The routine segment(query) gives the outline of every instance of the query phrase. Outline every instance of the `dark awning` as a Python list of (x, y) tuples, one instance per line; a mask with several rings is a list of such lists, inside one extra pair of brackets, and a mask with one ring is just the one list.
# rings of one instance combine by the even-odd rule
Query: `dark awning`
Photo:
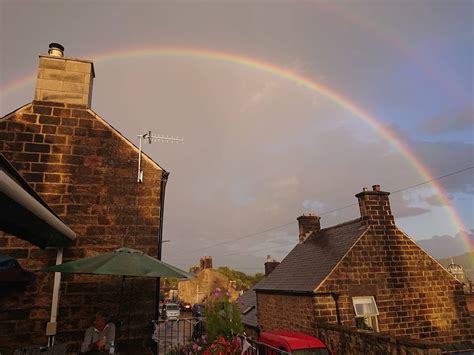
[(0, 154), (0, 230), (27, 241), (41, 248), (50, 247), (64, 247), (70, 244), (76, 238), (76, 234), (59, 219), (59, 218), (35, 192), (4, 157)]

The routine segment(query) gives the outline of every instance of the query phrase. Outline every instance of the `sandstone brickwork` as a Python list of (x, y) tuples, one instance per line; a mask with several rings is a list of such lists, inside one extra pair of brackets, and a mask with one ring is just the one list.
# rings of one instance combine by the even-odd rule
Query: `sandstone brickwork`
[(93, 63), (87, 60), (68, 58), (46, 55), (40, 55), (39, 65), (34, 99), (40, 101), (44, 101), (84, 105), (90, 108), (91, 106), (94, 71)]
[(289, 330), (301, 332), (308, 334), (314, 334), (315, 330), (315, 322), (314, 301), (313, 297), (303, 296), (297, 296), (257, 293), (257, 312), (258, 324), (261, 331), (278, 330)]
[[(160, 193), (162, 169), (148, 157), (143, 159), (146, 178), (140, 186), (136, 181), (138, 152), (136, 148), (106, 122), (83, 104), (46, 101), (34, 101), (0, 120), (0, 151), (72, 230), (78, 234), (74, 245), (64, 250), (64, 262), (107, 252), (124, 246), (138, 249), (156, 258), (160, 216)], [(57, 342), (69, 343), (69, 350), (77, 350), (85, 329), (89, 326), (96, 310), (105, 310), (113, 315), (117, 315), (121, 277), (63, 274), (59, 304)], [(0, 343), (2, 347), (13, 349), (28, 344), (46, 345), (45, 327), (49, 319), (51, 304), (53, 275), (36, 271), (36, 281), (23, 288), (4, 290), (0, 293)], [(141, 341), (149, 335), (148, 321), (153, 319), (155, 299), (155, 279), (127, 278), (122, 312), (123, 318), (122, 337)], [(26, 270), (34, 271), (55, 263), (56, 249), (41, 250), (13, 236), (1, 234), (0, 239), (0, 253), (15, 257)]]

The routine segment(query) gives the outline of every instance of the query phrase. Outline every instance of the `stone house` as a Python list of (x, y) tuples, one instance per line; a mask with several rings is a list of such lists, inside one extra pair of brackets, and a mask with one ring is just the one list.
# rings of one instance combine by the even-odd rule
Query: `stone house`
[[(381, 334), (390, 335), (383, 341), (392, 342), (391, 336), (425, 340), (440, 343), (455, 343), (473, 340), (471, 322), (462, 285), (435, 260), (425, 252), (408, 236), (396, 226), (391, 211), (388, 192), (381, 191), (379, 185), (374, 185), (372, 192), (365, 189), (357, 195), (361, 217), (332, 227), (320, 229), (320, 217), (313, 215), (299, 217), (299, 242), (275, 270), (256, 286), (258, 326), (260, 330), (284, 329), (304, 332), (324, 338), (330, 332), (323, 332), (321, 325), (338, 325), (339, 340), (353, 337), (343, 329), (353, 329), (352, 334)], [(332, 347), (342, 353), (353, 353), (337, 344)], [(375, 353), (387, 351), (388, 347), (370, 352), (366, 345), (366, 353)], [(359, 344), (368, 344), (358, 337)], [(382, 343), (381, 337), (374, 343)]]
[[(39, 55), (39, 65), (34, 100), (0, 119), (0, 152), (11, 162), (21, 175), (51, 208), (77, 235), (72, 245), (64, 248), (63, 259), (68, 261), (111, 251), (120, 247), (129, 247), (138, 249), (152, 256), (157, 256), (163, 215), (163, 200), (168, 173), (145, 154), (142, 161), (145, 178), (142, 184), (137, 183), (138, 148), (91, 109), (92, 89), (95, 75), (93, 63), (87, 60), (64, 57), (62, 45), (50, 45), (49, 55)], [(64, 274), (61, 281), (56, 342), (67, 343), (70, 351), (77, 350), (85, 329), (89, 326), (96, 311), (105, 310), (112, 316), (117, 313), (120, 277)], [(0, 342), (11, 349), (26, 345), (46, 345), (46, 326), (50, 318), (54, 275), (36, 272), (36, 284), (22, 292), (0, 296)], [(128, 278), (125, 286), (126, 304), (122, 305), (127, 311), (121, 337), (140, 342), (149, 335), (149, 324), (142, 319), (153, 320), (156, 296), (156, 281), (151, 279)], [(0, 236), (0, 254), (14, 256), (26, 270), (35, 271), (56, 262), (56, 250), (48, 248), (41, 249), (3, 232)]]
[(228, 277), (213, 269), (212, 262), (212, 257), (207, 256), (200, 259), (199, 271), (198, 269), (194, 278), (190, 280), (183, 280), (178, 282), (178, 296), (181, 301), (188, 302), (192, 304), (199, 303), (203, 303), (208, 296), (217, 288), (221, 288), (224, 292), (229, 292), (231, 300), (236, 300), (238, 298), (239, 294), (232, 281)]

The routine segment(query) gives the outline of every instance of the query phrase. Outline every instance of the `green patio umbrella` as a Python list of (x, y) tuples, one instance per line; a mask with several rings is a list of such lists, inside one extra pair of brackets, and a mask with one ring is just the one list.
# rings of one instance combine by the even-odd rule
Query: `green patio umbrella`
[(42, 269), (39, 271), (50, 272), (109, 275), (113, 275), (122, 276), (122, 282), (120, 295), (119, 308), (117, 317), (119, 321), (119, 330), (120, 328), (120, 320), (124, 283), (126, 276), (141, 277), (163, 277), (192, 278), (192, 275), (171, 265), (158, 260), (140, 251), (129, 248), (120, 248), (115, 251), (95, 256), (48, 267)]
[(134, 249), (126, 248), (121, 248), (112, 252), (65, 263), (44, 268), (40, 271), (51, 272), (91, 274), (129, 276), (146, 277), (166, 277), (191, 278), (192, 275), (171, 265), (153, 258), (142, 252)]

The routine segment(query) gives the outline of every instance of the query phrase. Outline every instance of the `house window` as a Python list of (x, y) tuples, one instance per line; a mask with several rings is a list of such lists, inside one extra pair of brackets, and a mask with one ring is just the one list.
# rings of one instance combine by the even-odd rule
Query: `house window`
[(362, 297), (352, 297), (353, 304), (356, 316), (356, 327), (359, 329), (373, 331), (378, 331), (378, 322), (377, 317), (379, 314), (377, 306), (375, 300), (373, 296), (366, 296)]

